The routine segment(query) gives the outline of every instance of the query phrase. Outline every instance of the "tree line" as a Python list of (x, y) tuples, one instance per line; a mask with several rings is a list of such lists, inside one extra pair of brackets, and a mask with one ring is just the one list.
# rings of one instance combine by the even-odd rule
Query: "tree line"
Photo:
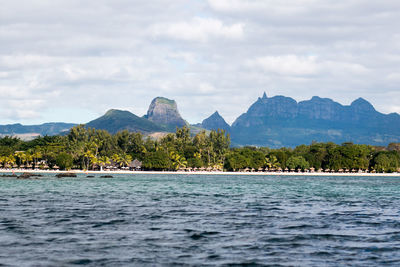
[(74, 169), (89, 170), (106, 166), (111, 164), (121, 167), (127, 167), (132, 160), (136, 159), (142, 162), (142, 170), (172, 170), (193, 169), (237, 171), (244, 170), (296, 171), (320, 170), (331, 171), (357, 170), (379, 172), (398, 172), (400, 167), (400, 144), (396, 142), (385, 147), (348, 143), (339, 144), (314, 142), (309, 145), (302, 145), (292, 148), (271, 149), (266, 147), (246, 147), (230, 148), (230, 136), (224, 130), (202, 131), (192, 136), (188, 127), (178, 128), (175, 133), (169, 133), (158, 139), (147, 137), (137, 132), (122, 131), (113, 135), (104, 130), (86, 129), (83, 124), (73, 128), (65, 135), (39, 137), (30, 141), (24, 141), (18, 138), (6, 136), (0, 139), (0, 166), (4, 168), (22, 167), (29, 168), (52, 168), (56, 166), (62, 169)]

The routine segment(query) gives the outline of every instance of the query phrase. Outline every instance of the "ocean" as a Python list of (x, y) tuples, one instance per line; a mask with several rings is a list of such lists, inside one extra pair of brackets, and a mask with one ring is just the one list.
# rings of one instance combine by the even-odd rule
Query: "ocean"
[(0, 178), (0, 266), (180, 266), (272, 265), (277, 266), (400, 266), (400, 177), (282, 176), (138, 174), (115, 174), (113, 178), (88, 178), (82, 174), (75, 178), (55, 178), (53, 173), (37, 179), (19, 180), (12, 178)]

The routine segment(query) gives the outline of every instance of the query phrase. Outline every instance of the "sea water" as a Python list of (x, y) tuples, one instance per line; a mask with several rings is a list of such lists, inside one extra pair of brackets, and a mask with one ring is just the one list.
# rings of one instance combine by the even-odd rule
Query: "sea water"
[(110, 179), (81, 175), (76, 178), (56, 178), (50, 173), (41, 178), (30, 180), (18, 180), (14, 178), (0, 178), (0, 266), (63, 266), (86, 265), (92, 266), (225, 265), (333, 266), (344, 265), (361, 266), (400, 265), (400, 177), (339, 177), (287, 176), (193, 175), (173, 175), (151, 174), (117, 175)]

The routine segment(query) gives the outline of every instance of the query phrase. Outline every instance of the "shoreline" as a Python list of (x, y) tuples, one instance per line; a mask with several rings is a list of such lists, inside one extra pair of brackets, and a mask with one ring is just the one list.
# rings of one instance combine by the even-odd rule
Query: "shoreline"
[(138, 174), (165, 174), (172, 175), (170, 174), (179, 175), (230, 175), (253, 176), (339, 176), (351, 176), (368, 177), (366, 176), (375, 177), (400, 177), (400, 173), (323, 173), (315, 172), (311, 173), (293, 172), (220, 172), (194, 171), (190, 172), (158, 171), (93, 171), (73, 170), (69, 171), (51, 170), (32, 170), (10, 169), (0, 169), (0, 173), (11, 173), (20, 174), (24, 173), (53, 174), (65, 173), (84, 174), (98, 174), (102, 175), (123, 174), (133, 175)]

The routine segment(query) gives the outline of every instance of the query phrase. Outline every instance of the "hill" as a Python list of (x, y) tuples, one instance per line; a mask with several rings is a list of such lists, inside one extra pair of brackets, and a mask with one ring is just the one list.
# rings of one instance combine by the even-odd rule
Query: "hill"
[(137, 132), (148, 133), (165, 131), (165, 128), (150, 121), (145, 118), (139, 117), (128, 111), (117, 110), (115, 109), (111, 109), (102, 116), (86, 124), (86, 128), (87, 127), (106, 130), (111, 133), (115, 133), (119, 131), (126, 130), (133, 132)]
[(48, 135), (56, 135), (69, 130), (71, 128), (77, 124), (70, 123), (63, 123), (55, 122), (53, 123), (46, 123), (39, 125), (26, 125), (18, 124), (0, 125), (0, 135), (7, 135), (12, 136), (25, 135), (30, 134), (34, 136), (39, 135), (43, 136)]

